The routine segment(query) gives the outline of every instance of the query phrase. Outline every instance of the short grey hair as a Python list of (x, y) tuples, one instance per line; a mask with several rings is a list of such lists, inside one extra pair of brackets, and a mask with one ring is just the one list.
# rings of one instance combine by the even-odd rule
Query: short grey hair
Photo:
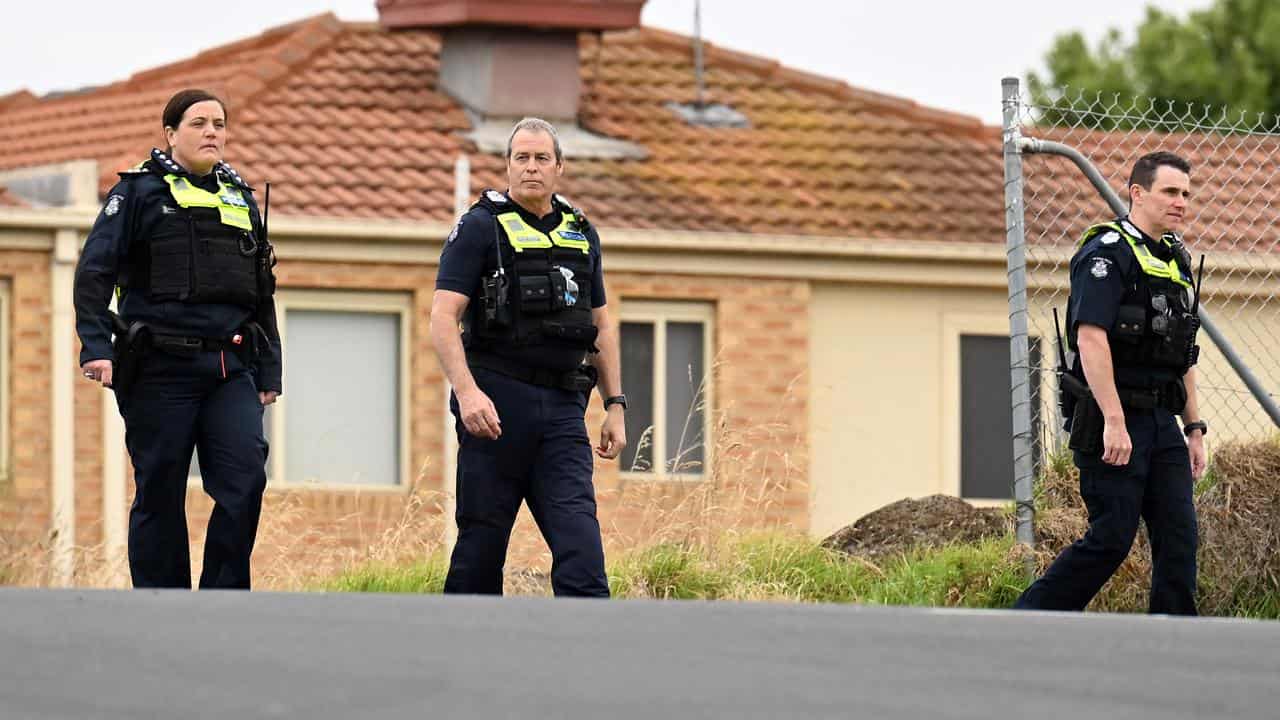
[(557, 132), (554, 126), (547, 121), (536, 117), (525, 117), (514, 125), (508, 137), (506, 156), (508, 160), (512, 157), (514, 135), (523, 130), (547, 133), (553, 140), (554, 151), (557, 163), (561, 163), (563, 159), (561, 147)]

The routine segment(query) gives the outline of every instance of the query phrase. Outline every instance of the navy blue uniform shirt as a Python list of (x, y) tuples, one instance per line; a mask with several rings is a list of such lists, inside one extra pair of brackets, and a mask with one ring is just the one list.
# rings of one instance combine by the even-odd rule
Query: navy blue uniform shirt
[[(469, 296), (472, 304), (479, 302), (482, 278), (486, 268), (497, 268), (497, 242), (507, 242), (505, 238), (498, 238), (493, 214), (482, 206), (476, 206), (464, 214), (443, 247), (435, 285), (436, 289), (452, 291)], [(603, 307), (606, 301), (599, 236), (592, 225), (586, 232), (594, 271), (591, 281), (592, 309)], [(503, 348), (494, 351), (542, 367), (559, 368), (576, 364), (578, 360), (568, 363), (561, 358), (552, 358), (547, 354), (554, 351), (547, 348)], [(562, 218), (561, 210), (555, 207), (549, 215), (538, 217), (514, 202), (510, 205), (517, 210), (526, 223), (544, 234), (548, 234), (561, 224)]]
[[(149, 252), (145, 247), (167, 207), (171, 212), (176, 206), (169, 187), (162, 175), (148, 171), (127, 173), (108, 193), (106, 202), (86, 240), (76, 270), (74, 293), (77, 331), (82, 344), (80, 364), (99, 359), (115, 359), (111, 342), (112, 327), (108, 311), (109, 302), (123, 271), (128, 270), (129, 256)], [(259, 390), (280, 392), (282, 388), (281, 352), (273, 296), (261, 298), (256, 312), (235, 305), (173, 301), (152, 302), (143, 291), (131, 292), (126, 289), (118, 309), (126, 324), (141, 320), (160, 333), (210, 338), (226, 338), (253, 319), (263, 326), (270, 340), (268, 352), (258, 357), (254, 380)], [(252, 194), (245, 190), (255, 237), (263, 238), (260, 215)], [(218, 184), (214, 172), (201, 178), (187, 175), (195, 186), (216, 193)]]
[(1070, 266), (1070, 295), (1069, 302), (1070, 332), (1074, 339), (1079, 323), (1098, 326), (1110, 333), (1114, 327), (1122, 300), (1132, 283), (1135, 272), (1141, 272), (1129, 242), (1116, 231), (1105, 230), (1086, 242), (1073, 256)]

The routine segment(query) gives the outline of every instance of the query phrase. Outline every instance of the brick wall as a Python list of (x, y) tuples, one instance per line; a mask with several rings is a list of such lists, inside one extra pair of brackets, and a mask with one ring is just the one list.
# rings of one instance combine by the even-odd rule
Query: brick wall
[(49, 527), (51, 462), (50, 343), (50, 253), (40, 251), (0, 250), (0, 279), (8, 283), (10, 294), (9, 316), (5, 322), (11, 331), (9, 339), (10, 357), (0, 360), (8, 364), (8, 386), (3, 391), (9, 394), (9, 478), (0, 484), (0, 534), (16, 540), (33, 541), (41, 539)]

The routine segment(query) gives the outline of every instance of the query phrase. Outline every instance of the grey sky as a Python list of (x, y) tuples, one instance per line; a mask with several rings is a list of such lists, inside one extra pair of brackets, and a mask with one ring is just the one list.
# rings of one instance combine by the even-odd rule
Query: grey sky
[[(1110, 26), (1131, 28), (1141, 21), (1148, 3), (1184, 16), (1188, 10), (1209, 5), (1211, 0), (1086, 0), (1013, 2), (1006, 0), (893, 0), (792, 0), (782, 3), (759, 0), (703, 0), (703, 36), (714, 44), (774, 58), (789, 66), (838, 78), (856, 86), (899, 95), (925, 105), (975, 115), (990, 123), (999, 123), (1000, 77), (1036, 68), (1056, 33), (1079, 28), (1095, 40)], [(0, 35), (0, 95), (24, 88), (39, 93), (119, 81), (138, 71), (191, 56), (201, 50), (258, 33), (267, 28), (331, 10), (343, 20), (376, 20), (375, 0), (220, 0), (216, 3), (137, 0), (13, 2), (7, 3)], [(642, 15), (644, 24), (689, 34), (692, 29), (694, 0), (649, 0)]]

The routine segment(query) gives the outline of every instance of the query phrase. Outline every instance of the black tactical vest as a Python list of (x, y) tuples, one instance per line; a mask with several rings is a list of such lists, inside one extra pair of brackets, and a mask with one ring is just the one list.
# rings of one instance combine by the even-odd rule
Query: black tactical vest
[(487, 261), (478, 298), (470, 304), (464, 323), (464, 345), (470, 350), (500, 349), (506, 347), (550, 346), (581, 351), (594, 350), (597, 329), (592, 321), (592, 281), (595, 269), (586, 232), (589, 226), (581, 213), (556, 198), (554, 204), (561, 217), (561, 223), (547, 235), (525, 223), (514, 203), (500, 193), (490, 190), (483, 193), (477, 204), (492, 213), (497, 241), (495, 257)]
[[(1141, 271), (1128, 278), (1115, 324), (1108, 334), (1117, 387), (1147, 387), (1179, 379), (1197, 361), (1198, 347), (1195, 342), (1200, 321), (1192, 309), (1192, 280), (1189, 254), (1166, 239), (1151, 240), (1125, 220), (1093, 226), (1084, 234), (1081, 245), (1107, 233), (1115, 233), (1114, 242), (1124, 241), (1131, 250)], [(1068, 316), (1069, 346), (1075, 351), (1077, 335), (1074, 320)]]
[(225, 303), (252, 309), (258, 305), (260, 248), (250, 220), (249, 206), (240, 188), (219, 181), (218, 193), (213, 193), (194, 186), (185, 175), (165, 175), (176, 207), (165, 207), (162, 218), (150, 239), (147, 261), (146, 284), (150, 299), (157, 301), (175, 300), (193, 303)]

